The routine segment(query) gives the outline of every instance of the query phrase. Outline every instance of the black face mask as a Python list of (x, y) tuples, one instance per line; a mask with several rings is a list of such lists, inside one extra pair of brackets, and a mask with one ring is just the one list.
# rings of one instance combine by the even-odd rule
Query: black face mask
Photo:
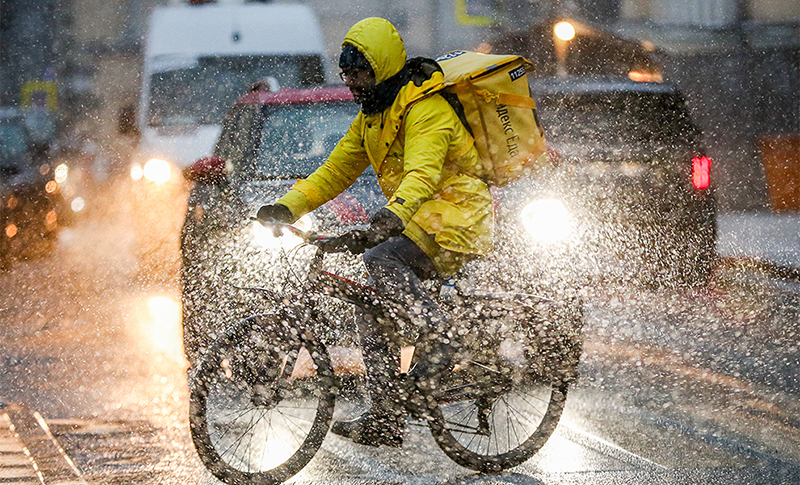
[(362, 110), (367, 115), (375, 114), (381, 112), (390, 106), (394, 101), (401, 88), (412, 81), (418, 86), (431, 77), (434, 72), (442, 72), (441, 68), (435, 61), (425, 58), (419, 57), (409, 59), (401, 71), (377, 85), (365, 94), (364, 98), (361, 102)]
[(376, 114), (391, 106), (400, 90), (409, 81), (408, 71), (405, 66), (400, 72), (378, 84), (364, 94), (364, 98), (361, 102), (362, 110), (366, 115)]

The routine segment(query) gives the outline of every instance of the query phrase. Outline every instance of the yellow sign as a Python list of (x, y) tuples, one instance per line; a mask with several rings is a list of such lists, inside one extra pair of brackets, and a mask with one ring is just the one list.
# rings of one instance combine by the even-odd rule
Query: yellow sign
[(30, 108), (35, 93), (43, 93), (45, 96), (45, 105), (48, 111), (53, 111), (57, 109), (57, 84), (55, 81), (34, 80), (23, 83), (21, 90), (21, 104), (23, 108)]
[(469, 11), (474, 9), (470, 9), (468, 4), (477, 4), (476, 0), (455, 0), (455, 17), (458, 24), (472, 26), (488, 26), (492, 24), (492, 18), (486, 15), (474, 15)]

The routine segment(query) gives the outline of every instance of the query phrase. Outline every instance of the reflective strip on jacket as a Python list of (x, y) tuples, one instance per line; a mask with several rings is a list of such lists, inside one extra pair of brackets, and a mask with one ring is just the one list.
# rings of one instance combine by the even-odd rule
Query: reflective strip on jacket
[[(369, 165), (373, 166), (379, 184), (388, 201), (387, 208), (400, 217), (406, 226), (404, 233), (421, 247), (434, 261), (445, 277), (457, 271), (461, 258), (448, 257), (443, 249), (457, 253), (484, 254), (491, 249), (493, 216), (492, 200), (488, 187), (480, 178), (482, 170), (472, 138), (446, 100), (435, 92), (442, 88), (443, 77), (441, 72), (436, 72), (417, 87), (413, 81), (401, 88), (392, 105), (380, 113), (369, 115), (360, 112), (327, 161), (305, 180), (301, 180), (278, 202), (288, 207), (296, 219), (330, 200), (350, 186)], [(380, 82), (399, 72), (405, 64), (405, 50), (399, 35), (389, 23), (383, 19), (372, 18), (356, 23), (343, 42), (358, 47), (375, 69), (376, 81)]]

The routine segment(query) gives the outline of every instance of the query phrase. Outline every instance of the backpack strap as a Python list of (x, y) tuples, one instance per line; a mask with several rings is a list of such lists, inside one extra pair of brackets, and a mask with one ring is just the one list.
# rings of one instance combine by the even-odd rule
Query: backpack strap
[(532, 97), (507, 93), (502, 93), (495, 94), (485, 90), (474, 90), (475, 94), (483, 98), (487, 103), (493, 100), (496, 100), (498, 104), (522, 108), (535, 109), (536, 107), (534, 99)]
[(498, 103), (509, 106), (512, 106), (521, 108), (536, 109), (535, 101), (532, 97), (512, 94), (508, 93), (499, 93), (498, 98)]

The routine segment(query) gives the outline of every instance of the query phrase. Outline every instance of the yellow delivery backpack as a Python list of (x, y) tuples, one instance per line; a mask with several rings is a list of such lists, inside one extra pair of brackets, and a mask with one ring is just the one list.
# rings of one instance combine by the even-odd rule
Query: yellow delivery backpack
[[(544, 130), (538, 121), (535, 103), (530, 94), (526, 72), (533, 65), (523, 57), (514, 55), (491, 55), (465, 51), (453, 51), (437, 59), (444, 72), (445, 87), (443, 92), (459, 113), (459, 103), (464, 112), (458, 114), (474, 137), (478, 153), (486, 175), (488, 184), (501, 187), (530, 174), (550, 163), (546, 147)], [(457, 97), (458, 103), (454, 103), (453, 94)]]

